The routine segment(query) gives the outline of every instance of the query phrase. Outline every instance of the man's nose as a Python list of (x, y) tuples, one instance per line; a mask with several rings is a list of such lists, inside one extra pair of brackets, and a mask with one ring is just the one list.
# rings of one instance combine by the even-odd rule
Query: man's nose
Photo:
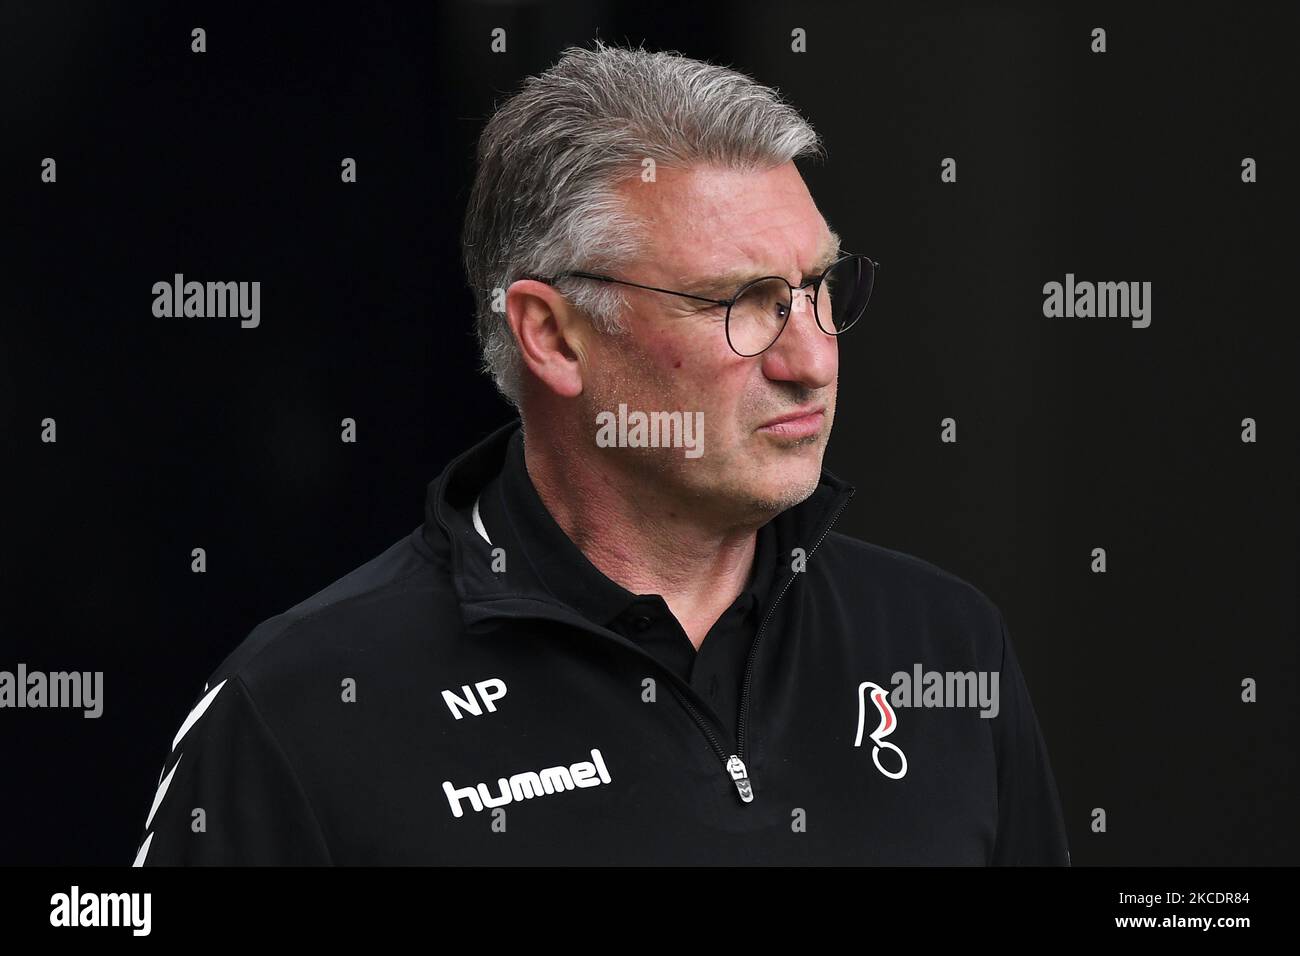
[(776, 342), (765, 353), (764, 371), (768, 378), (782, 380), (795, 380), (810, 388), (825, 387), (834, 381), (838, 372), (838, 356), (836, 339), (821, 330), (816, 320), (811, 289), (795, 290), (792, 297), (790, 311), (786, 324)]

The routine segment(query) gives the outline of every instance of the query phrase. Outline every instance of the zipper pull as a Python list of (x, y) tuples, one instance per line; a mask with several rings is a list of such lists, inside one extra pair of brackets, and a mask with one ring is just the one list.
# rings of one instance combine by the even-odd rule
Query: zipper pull
[(753, 801), (753, 793), (745, 765), (738, 755), (732, 755), (726, 765), (726, 770), (732, 778), (736, 786), (742, 801), (748, 803)]

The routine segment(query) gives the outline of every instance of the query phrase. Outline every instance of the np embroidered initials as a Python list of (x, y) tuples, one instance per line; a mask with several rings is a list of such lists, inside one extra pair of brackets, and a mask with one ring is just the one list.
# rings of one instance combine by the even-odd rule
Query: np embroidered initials
[(507, 691), (506, 684), (500, 678), (490, 678), (471, 685), (461, 685), (462, 697), (450, 690), (442, 690), (442, 697), (456, 720), (462, 719), (466, 713), (476, 716), (482, 716), (485, 710), (491, 713), (496, 712), (495, 701), (504, 697)]

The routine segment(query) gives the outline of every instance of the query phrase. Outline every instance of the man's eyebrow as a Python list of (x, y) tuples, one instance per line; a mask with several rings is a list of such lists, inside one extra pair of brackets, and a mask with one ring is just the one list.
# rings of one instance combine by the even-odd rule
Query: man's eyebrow
[(812, 274), (816, 275), (822, 273), (834, 263), (842, 254), (840, 237), (832, 231), (828, 242), (824, 245), (816, 263)]
[[(721, 299), (733, 295), (745, 283), (765, 275), (775, 275), (777, 272), (755, 272), (749, 269), (736, 269), (723, 273), (699, 278), (693, 281), (684, 281), (678, 291), (704, 297)], [(811, 272), (805, 274), (805, 279), (818, 275), (840, 257), (840, 237), (832, 232), (830, 240), (824, 244)]]

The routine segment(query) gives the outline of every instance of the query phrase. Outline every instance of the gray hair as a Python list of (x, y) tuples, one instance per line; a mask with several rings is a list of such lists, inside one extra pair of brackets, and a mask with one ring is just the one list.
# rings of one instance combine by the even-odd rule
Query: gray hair
[[(609, 271), (640, 256), (647, 242), (646, 225), (627, 213), (618, 185), (641, 174), (644, 160), (679, 169), (707, 165), (746, 171), (772, 168), (808, 154), (825, 159), (824, 145), (811, 125), (774, 90), (735, 70), (670, 53), (608, 46), (597, 38), (593, 50), (570, 46), (551, 69), (532, 77), (490, 117), (478, 142), (476, 171), (461, 238), (465, 270), (475, 298), (477, 336), (484, 370), (504, 397), (519, 409), (523, 363), (503, 308), (504, 289), (524, 274), (547, 276), (570, 270)], [(627, 301), (620, 285), (566, 278), (554, 286), (604, 334), (622, 334)]]

